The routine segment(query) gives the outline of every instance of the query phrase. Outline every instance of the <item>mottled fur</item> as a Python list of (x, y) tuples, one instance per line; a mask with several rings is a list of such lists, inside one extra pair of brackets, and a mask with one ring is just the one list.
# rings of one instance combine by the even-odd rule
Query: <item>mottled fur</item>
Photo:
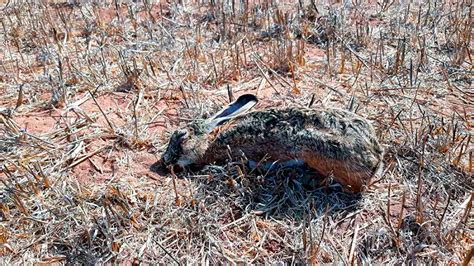
[[(196, 125), (187, 128), (188, 139), (182, 141), (181, 145), (176, 146), (177, 141), (172, 137), (167, 150), (162, 157), (165, 163), (185, 166), (192, 163), (200, 165), (214, 163), (224, 163), (229, 157), (236, 159), (243, 155), (247, 158), (257, 161), (267, 156), (270, 160), (281, 160), (302, 159), (312, 168), (324, 175), (331, 175), (344, 186), (353, 191), (360, 191), (369, 181), (381, 164), (383, 151), (376, 137), (374, 129), (365, 119), (351, 112), (338, 109), (316, 109), (291, 108), (280, 110), (274, 109), (255, 111), (233, 119), (228, 124), (218, 127), (211, 132), (207, 132)], [(168, 153), (181, 154), (177, 160), (170, 160)]]

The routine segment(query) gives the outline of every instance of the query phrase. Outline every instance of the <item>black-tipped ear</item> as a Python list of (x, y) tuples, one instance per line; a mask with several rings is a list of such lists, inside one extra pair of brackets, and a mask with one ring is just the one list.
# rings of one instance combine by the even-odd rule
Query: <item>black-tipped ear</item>
[(240, 96), (237, 100), (231, 103), (216, 114), (212, 117), (208, 119), (207, 123), (207, 127), (209, 131), (218, 126), (223, 124), (229, 120), (243, 114), (247, 112), (259, 102), (256, 96), (252, 94), (245, 94)]

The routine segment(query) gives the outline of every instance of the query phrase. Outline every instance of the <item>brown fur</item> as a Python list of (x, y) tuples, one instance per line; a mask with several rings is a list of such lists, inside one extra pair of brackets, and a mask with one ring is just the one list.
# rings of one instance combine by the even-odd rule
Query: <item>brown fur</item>
[(315, 156), (314, 153), (305, 153), (303, 157), (308, 166), (316, 170), (325, 176), (332, 176), (342, 185), (348, 190), (356, 192), (361, 191), (364, 185), (367, 185), (371, 178), (374, 173), (369, 169), (362, 168), (357, 166), (351, 166), (348, 162), (325, 158), (320, 156)]
[(227, 125), (221, 126), (211, 132), (192, 137), (184, 146), (182, 157), (197, 164), (222, 163), (229, 159), (236, 160), (243, 156), (248, 159), (259, 161), (266, 156), (271, 160), (281, 160), (302, 159), (312, 168), (326, 176), (331, 176), (349, 190), (354, 191), (361, 191), (375, 173), (381, 164), (383, 151), (370, 124), (363, 118), (353, 113), (338, 109), (299, 109), (292, 108), (283, 110), (271, 109), (251, 112), (230, 121)]
[(222, 131), (210, 144), (200, 163), (219, 163), (225, 161), (228, 157), (230, 147), (232, 157), (238, 157), (243, 153), (248, 159), (259, 160), (266, 156), (273, 160), (303, 159), (310, 167), (327, 176), (331, 175), (344, 186), (353, 191), (360, 191), (370, 180), (375, 173), (382, 159), (382, 149), (377, 140), (373, 129), (364, 119), (352, 113), (336, 109), (296, 109), (276, 110), (269, 110), (252, 112), (243, 117), (231, 122), (227, 129)]

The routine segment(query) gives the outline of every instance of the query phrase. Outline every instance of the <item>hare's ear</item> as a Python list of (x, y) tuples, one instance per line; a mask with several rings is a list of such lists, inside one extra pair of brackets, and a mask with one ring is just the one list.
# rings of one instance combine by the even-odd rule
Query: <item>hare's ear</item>
[(231, 103), (206, 121), (206, 128), (210, 131), (216, 127), (223, 124), (229, 120), (245, 113), (251, 109), (251, 108), (257, 104), (258, 100), (256, 96), (252, 94), (243, 94), (238, 99)]

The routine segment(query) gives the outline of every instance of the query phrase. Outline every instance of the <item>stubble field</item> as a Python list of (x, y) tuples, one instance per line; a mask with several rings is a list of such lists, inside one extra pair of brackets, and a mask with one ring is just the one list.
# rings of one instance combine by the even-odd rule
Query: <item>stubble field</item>
[[(473, 186), (474, 118), (472, 1), (276, 1), (265, 0), (255, 1), (118, 1), (0, 1), (0, 259), (1, 263), (61, 263), (97, 264), (106, 262), (147, 263), (297, 263), (407, 263), (468, 264), (474, 252)], [(352, 110), (371, 121), (385, 150), (383, 170), (364, 192), (356, 195), (345, 193), (329, 179), (324, 187), (307, 186), (308, 173), (290, 169), (271, 173), (246, 168), (242, 162), (207, 167), (198, 172), (173, 175), (153, 171), (172, 131), (195, 119), (206, 117), (243, 93), (253, 93), (260, 99), (256, 109), (311, 106), (336, 107)]]

